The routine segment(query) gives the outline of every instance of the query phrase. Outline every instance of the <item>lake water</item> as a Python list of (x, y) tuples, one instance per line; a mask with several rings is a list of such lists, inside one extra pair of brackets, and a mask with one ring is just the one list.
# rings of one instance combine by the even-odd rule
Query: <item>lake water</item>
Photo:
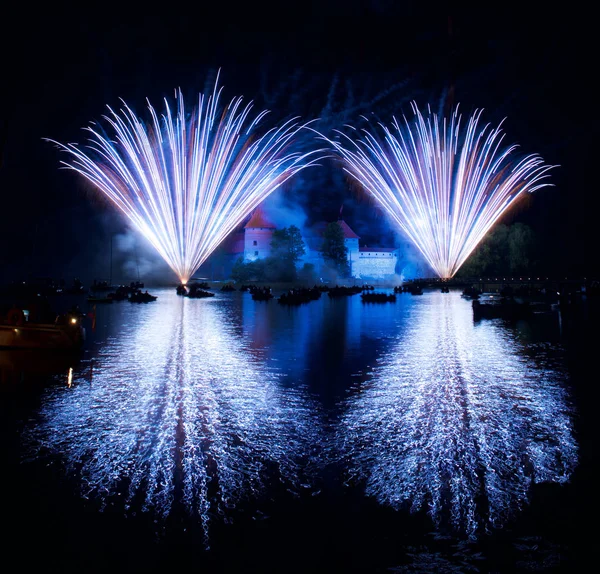
[(150, 289), (158, 298), (154, 303), (98, 305), (95, 330), (88, 318), (86, 348), (81, 358), (0, 351), (0, 374), (2, 379), (3, 515), (9, 531), (2, 540), (23, 568), (35, 565), (65, 571), (159, 571), (192, 566), (195, 571), (251, 572), (571, 572), (586, 550), (586, 507), (596, 490), (591, 479), (595, 456), (591, 368), (593, 357), (587, 336), (598, 315), (594, 298), (567, 310), (540, 313), (524, 321), (474, 320), (470, 301), (455, 292), (426, 291), (422, 296), (399, 294), (395, 303), (363, 303), (359, 296), (320, 299), (295, 308), (253, 300), (248, 292), (220, 293), (209, 299), (180, 298), (173, 289)]

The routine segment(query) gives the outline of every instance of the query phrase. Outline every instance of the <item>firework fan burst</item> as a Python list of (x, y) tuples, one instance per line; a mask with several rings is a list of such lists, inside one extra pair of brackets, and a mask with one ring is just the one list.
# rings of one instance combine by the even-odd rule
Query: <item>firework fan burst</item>
[(84, 149), (76, 144), (64, 144), (48, 139), (70, 155), (69, 161), (60, 161), (64, 167), (77, 171), (108, 197), (149, 241), (184, 285), (228, 234), (232, 232), (256, 206), (297, 172), (316, 163), (322, 150), (314, 149), (305, 153), (293, 150), (296, 135), (310, 123), (299, 123), (295, 117), (257, 137), (258, 125), (268, 112), (263, 111), (251, 117), (252, 101), (244, 106), (241, 97), (234, 98), (223, 108), (219, 103), (222, 88), (218, 87), (218, 74), (212, 93), (199, 95), (198, 106), (191, 114), (187, 114), (181, 91), (176, 92), (176, 114), (172, 113), (166, 98), (164, 115), (159, 115), (148, 101), (150, 120), (147, 124), (139, 119), (124, 101), (121, 111), (112, 111), (103, 117), (113, 133), (112, 137), (95, 124), (85, 128), (91, 135)]
[(503, 146), (504, 134), (500, 125), (494, 129), (488, 124), (480, 126), (482, 110), (475, 110), (463, 129), (457, 105), (449, 119), (441, 119), (429, 109), (425, 117), (413, 102), (414, 119), (398, 122), (394, 117), (390, 127), (378, 122), (376, 130), (351, 128), (351, 135), (335, 130), (340, 137), (333, 139), (322, 136), (341, 157), (346, 172), (374, 197), (381, 207), (416, 246), (439, 278), (452, 278), (488, 231), (521, 195), (552, 184), (547, 183), (548, 171), (555, 166), (546, 165), (538, 154), (516, 158), (517, 145)]

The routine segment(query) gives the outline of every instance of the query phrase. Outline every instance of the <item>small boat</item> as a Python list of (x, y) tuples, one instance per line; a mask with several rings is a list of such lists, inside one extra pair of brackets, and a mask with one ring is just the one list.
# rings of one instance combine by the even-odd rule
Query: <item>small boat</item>
[(192, 289), (187, 295), (188, 298), (201, 298), (214, 297), (215, 295), (214, 293), (200, 289)]
[(83, 325), (83, 315), (78, 312), (70, 312), (63, 315), (58, 315), (54, 323), (31, 322), (27, 320), (26, 310), (14, 307), (8, 311), (6, 318), (0, 322), (0, 348), (20, 349), (76, 350), (82, 348), (85, 338), (85, 329)]
[(252, 292), (252, 296), (251, 294), (253, 300), (262, 301), (266, 301), (272, 299), (274, 296), (271, 291), (270, 289), (258, 289)]
[(481, 290), (473, 286), (466, 286), (461, 295), (462, 297), (470, 299), (475, 299), (479, 298), (482, 294)]
[(148, 291), (143, 292), (139, 289), (137, 292), (131, 293), (128, 300), (134, 303), (146, 303), (156, 301), (157, 297), (152, 295), (148, 293)]
[(117, 288), (114, 292), (108, 293), (107, 297), (115, 301), (122, 301), (128, 299), (130, 293), (132, 292), (130, 287), (122, 285)]
[(396, 302), (396, 294), (394, 293), (389, 294), (385, 293), (375, 292), (364, 292), (360, 295), (363, 302), (372, 302), (377, 303), (392, 302)]
[(300, 305), (320, 298), (322, 294), (321, 290), (315, 287), (311, 288), (301, 288), (291, 289), (287, 292), (280, 295), (278, 302), (283, 305)]
[(473, 314), (474, 320), (489, 319), (499, 319), (516, 320), (531, 317), (533, 313), (531, 306), (526, 302), (521, 302), (517, 301), (513, 298), (508, 298), (496, 293), (483, 293), (472, 301)]
[(414, 284), (410, 286), (409, 292), (413, 295), (423, 295), (423, 290), (421, 286), (416, 284)]
[(355, 295), (362, 292), (362, 287), (358, 286), (340, 286), (336, 285), (330, 288), (328, 292), (328, 296), (333, 298), (338, 297)]

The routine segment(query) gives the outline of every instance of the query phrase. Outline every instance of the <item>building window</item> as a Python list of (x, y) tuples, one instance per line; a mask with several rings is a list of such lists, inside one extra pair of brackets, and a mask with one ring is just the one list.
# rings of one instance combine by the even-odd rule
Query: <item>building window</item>
[(257, 245), (257, 241), (255, 239), (253, 242), (254, 247), (255, 246)]
[(258, 256), (260, 254), (258, 253), (260, 252), (256, 251), (254, 252), (255, 256)]

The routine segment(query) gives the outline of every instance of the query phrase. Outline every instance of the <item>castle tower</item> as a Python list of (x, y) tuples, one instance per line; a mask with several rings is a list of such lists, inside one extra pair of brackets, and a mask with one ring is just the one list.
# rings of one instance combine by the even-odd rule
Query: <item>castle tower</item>
[(344, 220), (340, 218), (337, 222), (340, 226), (344, 234), (344, 239), (345, 245), (348, 250), (348, 259), (350, 266), (352, 277), (357, 277), (359, 273), (357, 266), (359, 258), (359, 241), (360, 237), (352, 230)]
[(253, 213), (251, 218), (244, 228), (244, 259), (247, 261), (253, 261), (257, 259), (265, 258), (269, 256), (271, 251), (271, 243), (273, 232), (276, 228), (266, 217), (261, 208), (257, 208)]

